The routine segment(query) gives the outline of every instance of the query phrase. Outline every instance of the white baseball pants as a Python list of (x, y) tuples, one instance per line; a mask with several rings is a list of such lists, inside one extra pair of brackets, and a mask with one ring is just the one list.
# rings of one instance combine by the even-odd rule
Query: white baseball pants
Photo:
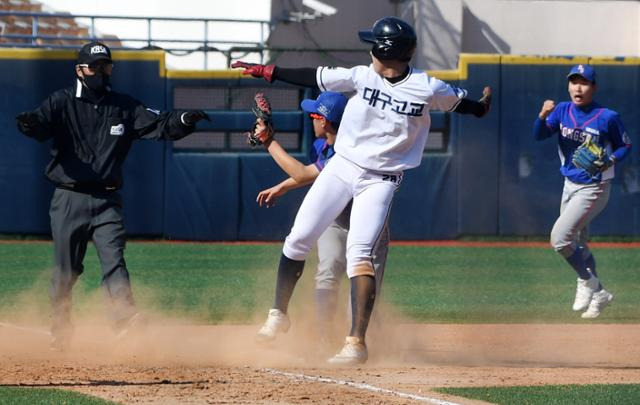
[(304, 260), (320, 236), (353, 198), (353, 203), (350, 221), (350, 228), (347, 239), (347, 274), (350, 278), (362, 275), (374, 276), (373, 253), (377, 242), (380, 237), (389, 213), (394, 194), (398, 188), (402, 179), (402, 172), (393, 173), (377, 172), (362, 168), (336, 154), (321, 172), (304, 199), (299, 209), (292, 229), (285, 241), (283, 251), (284, 255), (293, 260)]

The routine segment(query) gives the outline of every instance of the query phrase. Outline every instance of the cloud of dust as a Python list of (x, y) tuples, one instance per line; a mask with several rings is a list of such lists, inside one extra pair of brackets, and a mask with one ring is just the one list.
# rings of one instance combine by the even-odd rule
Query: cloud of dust
[[(246, 307), (238, 305), (237, 314), (232, 307), (227, 317), (215, 325), (206, 324), (210, 303), (206, 296), (187, 312), (179, 307), (159, 311), (154, 304), (164, 293), (139, 283), (132, 282), (134, 297), (145, 319), (144, 326), (134, 328), (125, 337), (119, 337), (111, 327), (109, 315), (109, 304), (102, 289), (88, 291), (76, 285), (73, 292), (72, 322), (75, 328), (70, 350), (62, 353), (49, 351), (51, 336), (49, 332), (50, 314), (48, 292), (51, 269), (43, 271), (31, 288), (18, 294), (14, 301), (0, 312), (0, 353), (18, 360), (57, 360), (91, 364), (110, 364), (122, 362), (153, 366), (170, 365), (227, 366), (269, 366), (324, 365), (325, 360), (340, 350), (344, 337), (348, 331), (347, 310), (348, 281), (345, 279), (334, 330), (329, 333), (331, 344), (321, 344), (315, 322), (314, 267), (307, 266), (292, 299), (290, 311), (292, 326), (289, 332), (272, 344), (260, 344), (256, 342), (256, 333), (266, 318), (269, 306), (256, 308), (255, 313), (249, 314), (250, 324), (238, 324), (236, 319), (247, 319)], [(256, 289), (268, 289), (271, 297), (276, 285), (256, 285)]]
[[(102, 290), (74, 289), (73, 319), (75, 331), (70, 350), (62, 353), (50, 351), (48, 287), (49, 271), (43, 272), (34, 282), (33, 286), (14, 297), (11, 305), (4, 306), (0, 316), (0, 357), (17, 363), (50, 361), (92, 366), (104, 364), (123, 364), (156, 367), (196, 366), (305, 367), (327, 368), (326, 360), (339, 351), (350, 327), (348, 279), (343, 279), (337, 313), (327, 341), (321, 341), (316, 327), (313, 271), (306, 270), (295, 291), (289, 313), (292, 324), (290, 331), (270, 344), (258, 344), (254, 338), (269, 308), (257, 308), (251, 323), (237, 324), (237, 317), (231, 312), (228, 319), (214, 325), (203, 322), (209, 303), (203, 300), (201, 308), (184, 313), (177, 309), (162, 311), (150, 309), (163, 292), (135, 283), (132, 288), (147, 322), (120, 338), (110, 326), (108, 305)], [(367, 337), (369, 360), (365, 367), (397, 367), (433, 365), (458, 365), (471, 366), (541, 364), (575, 364), (578, 358), (586, 364), (613, 357), (613, 344), (604, 344), (596, 351), (582, 336), (600, 333), (602, 342), (612, 341), (610, 326), (574, 325), (568, 328), (564, 325), (452, 324), (428, 325), (412, 323), (384, 299), (384, 289), (376, 304)], [(623, 365), (627, 360), (620, 354), (618, 361)], [(255, 288), (275, 288), (271, 286), (256, 286)]]
[[(195, 306), (186, 311), (180, 308), (155, 309), (164, 292), (134, 281), (132, 286), (135, 299), (146, 321), (145, 327), (137, 328), (123, 338), (119, 338), (110, 326), (109, 303), (101, 289), (87, 291), (79, 287), (74, 288), (72, 319), (76, 328), (70, 350), (64, 353), (50, 352), (49, 303), (48, 294), (50, 270), (43, 271), (30, 288), (17, 295), (12, 304), (5, 306), (0, 315), (0, 352), (19, 359), (62, 359), (86, 362), (91, 364), (123, 362), (154, 366), (166, 365), (231, 366), (298, 366), (327, 367), (326, 360), (339, 351), (350, 328), (349, 282), (346, 277), (342, 280), (337, 311), (332, 330), (325, 332), (326, 340), (321, 340), (317, 328), (314, 289), (315, 263), (310, 259), (294, 293), (289, 312), (292, 325), (290, 331), (270, 344), (258, 344), (255, 339), (257, 331), (266, 318), (275, 287), (274, 283), (256, 283), (254, 297), (270, 296), (267, 306), (258, 305), (253, 314), (246, 314), (246, 306), (238, 305), (237, 311), (232, 307), (227, 316), (215, 325), (208, 324), (211, 302), (205, 294)], [(463, 351), (452, 352), (444, 342), (465, 341), (459, 330), (451, 329), (450, 336), (443, 327), (433, 331), (423, 326), (413, 325), (386, 301), (383, 293), (377, 300), (367, 337), (371, 365), (422, 364), (431, 362), (463, 360), (468, 363), (471, 356)], [(482, 362), (483, 356), (481, 352), (475, 354), (477, 362)], [(249, 319), (249, 323), (238, 324), (238, 319)]]

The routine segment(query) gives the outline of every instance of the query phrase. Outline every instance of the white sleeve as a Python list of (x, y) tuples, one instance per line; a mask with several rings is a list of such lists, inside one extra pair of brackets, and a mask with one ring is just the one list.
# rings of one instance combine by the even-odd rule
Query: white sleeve
[(461, 99), (467, 96), (467, 92), (466, 90), (449, 84), (433, 77), (429, 77), (429, 86), (433, 92), (433, 96), (431, 105), (431, 109), (434, 109), (444, 111), (452, 111), (457, 106)]
[(330, 67), (318, 67), (316, 74), (317, 84), (321, 91), (351, 92), (356, 90), (356, 85), (357, 67), (346, 69), (348, 68)]

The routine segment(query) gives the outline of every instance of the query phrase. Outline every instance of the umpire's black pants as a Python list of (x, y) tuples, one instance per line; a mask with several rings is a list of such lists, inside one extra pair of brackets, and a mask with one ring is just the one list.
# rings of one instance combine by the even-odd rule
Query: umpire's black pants
[(83, 264), (88, 241), (92, 239), (96, 248), (102, 269), (102, 284), (107, 298), (111, 305), (111, 311), (115, 325), (124, 321), (133, 315), (136, 311), (132, 295), (129, 276), (123, 255), (126, 241), (122, 215), (122, 197), (116, 192), (83, 193), (56, 188), (51, 202), (50, 211), (51, 226), (54, 246), (55, 265), (51, 282), (50, 295), (52, 306), (52, 335), (57, 336), (71, 334), (71, 298), (73, 285), (84, 269)]

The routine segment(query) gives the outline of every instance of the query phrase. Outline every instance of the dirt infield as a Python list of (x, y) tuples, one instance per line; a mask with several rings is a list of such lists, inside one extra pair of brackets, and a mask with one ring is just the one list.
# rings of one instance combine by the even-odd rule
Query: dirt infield
[(370, 360), (365, 366), (354, 368), (327, 367), (323, 360), (341, 347), (339, 343), (321, 350), (303, 326), (295, 327), (276, 344), (267, 347), (254, 344), (255, 325), (191, 325), (175, 321), (155, 320), (139, 336), (130, 336), (125, 342), (115, 342), (110, 330), (102, 326), (87, 324), (78, 326), (72, 352), (61, 354), (48, 351), (48, 336), (42, 326), (0, 324), (0, 384), (69, 389), (124, 403), (441, 403), (473, 403), (462, 399), (431, 392), (431, 388), (447, 386), (476, 386), (616, 383), (640, 383), (640, 325), (574, 324), (507, 324), (457, 325), (394, 324), (382, 331), (373, 330), (369, 339)]

